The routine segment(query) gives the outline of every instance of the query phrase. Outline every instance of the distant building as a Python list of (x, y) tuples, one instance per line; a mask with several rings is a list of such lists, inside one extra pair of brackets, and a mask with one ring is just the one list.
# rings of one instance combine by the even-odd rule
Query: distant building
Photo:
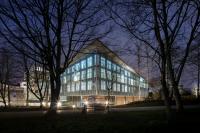
[[(23, 80), (20, 84), (20, 87), (24, 89), (24, 93), (25, 103), (28, 95), (28, 102), (30, 106), (39, 106), (40, 104), (39, 100), (38, 99), (35, 95), (39, 96), (40, 94), (39, 90), (41, 89), (41, 94), (45, 94), (44, 101), (48, 101), (49, 99), (49, 95), (50, 91), (49, 86), (47, 90), (46, 88), (47, 86), (45, 85), (49, 84), (48, 73), (49, 72), (45, 73), (46, 77), (42, 75), (44, 74), (43, 71), (42, 67), (38, 66), (36, 68), (34, 64), (30, 69), (29, 72), (29, 81), (30, 79), (29, 86), (30, 87), (27, 91), (26, 73), (24, 76), (24, 82)], [(46, 79), (43, 79), (44, 78)], [(45, 81), (42, 81), (43, 80)]]
[[(193, 83), (193, 87), (191, 91), (192, 95), (196, 96), (197, 98), (198, 93), (198, 89), (197, 85), (199, 84)], [(200, 91), (199, 89), (199, 93), (200, 95)]]
[[(61, 88), (60, 101), (64, 102), (65, 101), (69, 103), (69, 104), (73, 104), (77, 106), (82, 106), (84, 102), (87, 102), (88, 98), (92, 98), (97, 99), (96, 102), (105, 103), (108, 93), (107, 86), (113, 84), (111, 93), (110, 91), (111, 99), (111, 103), (115, 105), (125, 104), (131, 102), (142, 100), (148, 95), (147, 82), (143, 77), (138, 74), (129, 66), (118, 56), (101, 42), (96, 40), (80, 51), (80, 53), (75, 57), (73, 61), (62, 75), (61, 80), (62, 87)], [(115, 77), (114, 80), (111, 78)]]
[[(18, 85), (6, 85), (6, 90), (3, 91), (5, 91), (4, 94), (5, 92), (6, 106), (7, 104), (8, 106), (10, 101), (10, 105), (13, 106), (24, 106), (24, 89), (22, 88)], [(1, 102), (0, 101), (0, 106), (4, 106), (5, 105)], [(0, 96), (0, 100), (2, 100), (1, 98)]]

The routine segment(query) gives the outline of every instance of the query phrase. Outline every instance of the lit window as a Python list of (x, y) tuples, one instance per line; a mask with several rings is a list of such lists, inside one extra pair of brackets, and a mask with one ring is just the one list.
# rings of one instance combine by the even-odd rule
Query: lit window
[(128, 92), (127, 87), (127, 85), (125, 85), (125, 92)]
[(111, 69), (111, 63), (108, 59), (107, 61), (107, 68), (110, 69)]
[(130, 72), (128, 70), (127, 73), (128, 77), (130, 77)]
[(125, 69), (124, 72), (125, 76), (127, 76), (127, 71)]
[(124, 75), (121, 75), (121, 82), (124, 83)]
[(120, 82), (121, 82), (120, 74), (117, 74), (117, 81)]
[(92, 57), (88, 57), (90, 58), (87, 58), (87, 65), (88, 67), (92, 66)]
[(95, 68), (93, 69), (94, 73), (94, 77), (96, 77), (96, 69)]
[(72, 72), (76, 71), (76, 66), (74, 64), (71, 69), (72, 69)]
[(122, 83), (122, 92), (124, 92), (124, 85)]
[(78, 63), (75, 65), (76, 71), (79, 71), (80, 69), (80, 64)]
[(127, 77), (124, 77), (124, 83), (127, 84)]
[(77, 82), (76, 85), (76, 91), (79, 91), (80, 86), (80, 82)]
[(96, 65), (96, 61), (97, 55), (95, 53), (94, 58), (94, 65)]
[(86, 67), (86, 60), (82, 60), (81, 63), (81, 69), (87, 68)]
[(117, 67), (117, 71), (119, 74), (120, 70), (120, 67), (118, 65)]
[(66, 76), (64, 76), (63, 79), (63, 83), (66, 84), (67, 82)]
[(86, 70), (85, 70), (81, 72), (81, 79), (84, 80), (86, 79)]
[(116, 66), (113, 62), (112, 67), (113, 67), (113, 71), (116, 71)]
[(111, 80), (111, 71), (107, 71), (107, 79)]
[(87, 83), (87, 88), (88, 90), (92, 90), (92, 81), (90, 79)]
[(92, 78), (92, 68), (91, 68), (87, 70), (87, 78)]
[(101, 68), (101, 78), (106, 78), (105, 71), (105, 69)]
[(67, 84), (67, 91), (70, 92), (70, 84)]
[(140, 82), (143, 82), (144, 80), (141, 76), (140, 78)]
[(71, 87), (72, 92), (76, 91), (75, 90), (75, 85), (73, 81)]
[(81, 90), (86, 90), (86, 82), (81, 82)]
[(116, 91), (117, 90), (116, 85), (116, 83), (113, 83), (113, 91)]
[(67, 68), (67, 73), (70, 73), (70, 68)]
[(131, 83), (131, 85), (134, 85), (133, 80), (134, 79), (130, 79)]
[(106, 90), (106, 85), (105, 81), (101, 80), (101, 90)]
[(77, 72), (74, 77), (74, 81), (79, 81), (80, 79), (80, 72)]
[(104, 67), (105, 67), (105, 58), (103, 57), (101, 57), (101, 66)]
[(120, 84), (117, 84), (117, 91), (121, 92), (120, 91)]

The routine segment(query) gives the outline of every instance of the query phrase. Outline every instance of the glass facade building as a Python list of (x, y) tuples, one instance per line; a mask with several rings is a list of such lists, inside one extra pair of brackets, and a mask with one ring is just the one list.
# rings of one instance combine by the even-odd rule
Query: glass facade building
[[(117, 56), (113, 53), (106, 47), (100, 41), (92, 43), (93, 48), (89, 46), (91, 53), (88, 53), (76, 58), (76, 60), (72, 63), (69, 66), (63, 74), (62, 73), (61, 80), (62, 85), (61, 90), (61, 100), (66, 101), (72, 102), (76, 101), (77, 107), (82, 102), (89, 96), (103, 97), (100, 99), (105, 99), (108, 94), (108, 87), (110, 90), (110, 94), (113, 98), (113, 104), (121, 104), (134, 101), (139, 100), (147, 96), (148, 90), (148, 86), (146, 81), (131, 68), (127, 65)], [(104, 54), (106, 53), (102, 52), (107, 50), (109, 54)], [(93, 47), (98, 45), (100, 47)], [(124, 99), (121, 102), (120, 99)], [(126, 102), (127, 98), (129, 100)]]

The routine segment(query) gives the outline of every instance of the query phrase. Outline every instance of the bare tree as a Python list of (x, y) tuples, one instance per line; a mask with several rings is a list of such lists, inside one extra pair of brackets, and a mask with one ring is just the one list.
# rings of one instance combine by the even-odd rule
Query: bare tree
[[(107, 31), (99, 30), (98, 31), (98, 27), (108, 20), (103, 18), (101, 10), (104, 7), (102, 3), (96, 0), (93, 1), (89, 0), (80, 0), (76, 1), (66, 0), (57, 0), (53, 1), (47, 0), (9, 0), (0, 4), (0, 18), (1, 28), (0, 33), (8, 43), (15, 47), (18, 50), (26, 55), (26, 56), (35, 61), (42, 64), (39, 57), (42, 57), (45, 62), (45, 67), (49, 72), (50, 78), (51, 96), (51, 100), (50, 111), (55, 112), (59, 98), (60, 88), (61, 85), (60, 76), (65, 70), (82, 47), (84, 47), (86, 43), (96, 38), (104, 36)], [(28, 52), (20, 48), (20, 45), (23, 45)]]
[(13, 62), (10, 54), (9, 53), (8, 49), (2, 48), (1, 47), (0, 60), (0, 98), (1, 98), (5, 108), (8, 106), (6, 105), (10, 106), (10, 83), (13, 77), (13, 68), (12, 67), (13, 63), (12, 65)]
[(104, 67), (107, 68), (105, 70), (105, 74), (106, 82), (105, 80), (106, 84), (107, 95), (106, 100), (107, 100), (106, 102), (107, 106), (106, 104), (106, 110), (109, 114), (110, 110), (110, 104), (111, 96), (114, 86), (115, 81), (116, 83), (117, 77), (116, 73), (114, 73), (113, 65), (112, 68), (110, 65), (111, 69), (112, 70), (108, 70), (107, 67), (109, 66)]
[(199, 101), (200, 97), (199, 93), (200, 89), (200, 48), (199, 37), (198, 37), (194, 46), (192, 46), (190, 52), (191, 52), (189, 58), (188, 62), (187, 62), (189, 67), (191, 70), (191, 71), (195, 72), (195, 76), (196, 74), (195, 78), (192, 79), (197, 81), (197, 98)]
[[(160, 60), (158, 65), (160, 70), (161, 78), (162, 89), (165, 101), (165, 105), (167, 106), (167, 111), (170, 112), (170, 105), (168, 83), (166, 78), (168, 75), (172, 86), (173, 92), (175, 98), (178, 112), (183, 110), (183, 105), (181, 101), (181, 97), (178, 89), (180, 80), (187, 58), (189, 54), (190, 47), (198, 34), (200, 21), (200, 7), (199, 1), (195, 1), (187, 0), (180, 1), (170, 0), (171, 1), (161, 0), (140, 1), (136, 0), (134, 1), (126, 0), (122, 1), (124, 2), (119, 1), (115, 2), (110, 2), (108, 5), (110, 11), (109, 14), (113, 19), (116, 23), (122, 27), (136, 39), (137, 39), (145, 44), (155, 51)], [(175, 62), (172, 52), (176, 46), (181, 46), (182, 52), (181, 57), (179, 57), (179, 62)]]
[[(44, 101), (47, 105), (48, 101), (49, 87), (49, 78), (48, 71), (46, 70), (44, 65), (42, 63), (42, 66), (39, 64), (35, 62), (34, 61), (31, 65), (25, 64), (25, 72), (26, 76), (27, 90), (27, 104), (29, 101), (28, 97), (30, 96), (29, 92), (30, 92), (39, 100), (40, 104), (40, 108), (42, 108), (44, 106), (43, 103)], [(25, 63), (27, 63), (26, 61)]]

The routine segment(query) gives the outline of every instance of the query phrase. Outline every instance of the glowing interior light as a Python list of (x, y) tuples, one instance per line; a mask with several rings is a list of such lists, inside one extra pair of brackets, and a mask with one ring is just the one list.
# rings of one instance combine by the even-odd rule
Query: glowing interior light
[(72, 104), (72, 108), (75, 108), (77, 106), (73, 105)]
[(57, 107), (61, 107), (61, 102), (57, 102)]

